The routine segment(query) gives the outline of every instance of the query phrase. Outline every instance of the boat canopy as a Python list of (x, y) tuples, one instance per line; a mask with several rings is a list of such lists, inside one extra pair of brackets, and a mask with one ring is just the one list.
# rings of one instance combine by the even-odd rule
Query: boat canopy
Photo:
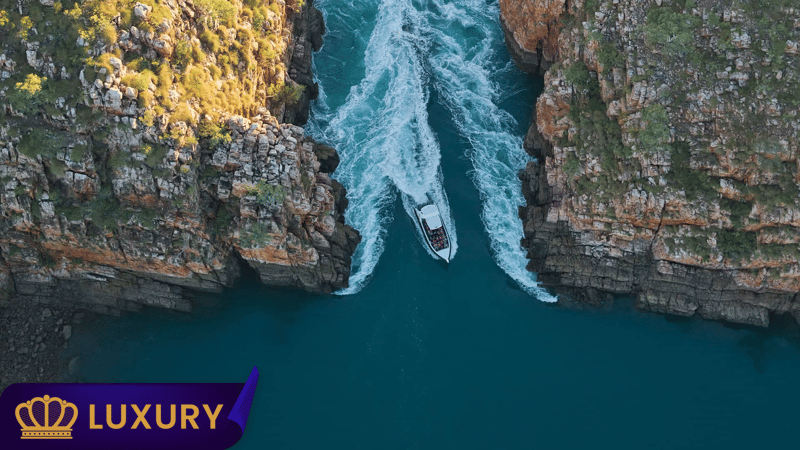
[(435, 205), (426, 205), (421, 208), (420, 212), (421, 218), (427, 222), (429, 228), (433, 230), (442, 227), (442, 223), (438, 209)]

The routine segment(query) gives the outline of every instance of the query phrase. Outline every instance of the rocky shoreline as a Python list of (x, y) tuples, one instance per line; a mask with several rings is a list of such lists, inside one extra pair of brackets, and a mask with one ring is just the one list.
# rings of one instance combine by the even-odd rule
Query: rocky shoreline
[[(308, 119), (310, 103), (319, 92), (311, 72), (313, 51), (320, 49), (325, 28), (321, 13), (309, 2), (285, 8), (285, 17), (270, 9), (263, 27), (273, 27), (289, 42), (260, 76), (277, 91), (247, 117), (236, 114), (223, 115), (224, 128), (175, 120), (180, 108), (144, 125), (148, 109), (139, 107), (125, 80), (141, 75), (122, 64), (127, 58), (110, 56), (106, 80), (84, 81), (84, 70), (79, 73), (95, 122), (90, 129), (76, 123), (74, 109), (63, 115), (47, 109), (44, 137), (67, 147), (41, 156), (25, 151), (25, 115), (11, 108), (4, 112), (5, 123), (0, 123), (0, 175), (3, 183), (0, 234), (0, 390), (10, 383), (58, 381), (70, 370), (60, 356), (69, 343), (73, 325), (85, 320), (86, 314), (119, 314), (152, 306), (189, 312), (192, 292), (217, 292), (236, 283), (244, 266), (255, 271), (263, 284), (326, 293), (348, 286), (351, 256), (360, 240), (358, 232), (343, 222), (347, 202), (345, 188), (329, 175), (339, 163), (335, 149), (312, 140), (298, 127)], [(170, 1), (171, 16), (158, 26), (162, 34), (158, 39), (115, 21), (119, 42), (97, 48), (106, 55), (124, 52), (149, 58), (169, 55), (175, 38), (182, 37), (221, 63), (225, 55), (211, 51), (213, 41), (194, 20), (199, 6)], [(27, 56), (46, 72), (49, 55), (35, 50)], [(11, 73), (20, 65), (4, 54), (0, 65)], [(137, 6), (142, 21), (148, 20), (154, 10)], [(62, 68), (62, 79), (69, 81), (69, 69)], [(240, 30), (235, 39), (253, 34)], [(170, 99), (179, 98), (173, 84)]]
[[(698, 2), (699, 7), (682, 9), (679, 2), (625, 2), (589, 7), (587, 2), (501, 0), (501, 18), (509, 50), (522, 70), (545, 75), (545, 88), (535, 107), (524, 147), (537, 161), (529, 163), (520, 176), (527, 205), (518, 211), (524, 227), (523, 247), (528, 250), (528, 269), (537, 273), (539, 282), (574, 300), (595, 304), (610, 303), (614, 294), (633, 295), (640, 310), (765, 327), (778, 315), (788, 314), (800, 321), (800, 290), (794, 270), (798, 265), (794, 222), (795, 202), (774, 191), (781, 172), (766, 167), (773, 156), (760, 149), (764, 142), (781, 142), (775, 150), (784, 164), (794, 165), (797, 159), (797, 107), (768, 89), (751, 98), (760, 124), (746, 133), (750, 143), (741, 146), (742, 126), (755, 126), (752, 118), (735, 106), (754, 78), (783, 77), (788, 87), (796, 83), (797, 69), (784, 67), (779, 76), (770, 59), (780, 58), (780, 52), (760, 61), (750, 42), (766, 34), (752, 13), (715, 1)], [(701, 35), (682, 50), (720, 66), (723, 72), (701, 73), (688, 58), (675, 60), (666, 49), (654, 44), (655, 22), (674, 19), (694, 23), (685, 36)], [(681, 79), (680, 93), (671, 89), (677, 78), (659, 69), (667, 62), (695, 76)], [(794, 55), (798, 21), (794, 26), (781, 50)], [(786, 126), (767, 118), (772, 114), (762, 102), (782, 111)], [(732, 27), (738, 30), (730, 47), (716, 37)], [(780, 190), (796, 192), (797, 184), (780, 182)], [(748, 158), (759, 158), (761, 174), (752, 167)], [(797, 9), (779, 12), (785, 17), (797, 17)]]

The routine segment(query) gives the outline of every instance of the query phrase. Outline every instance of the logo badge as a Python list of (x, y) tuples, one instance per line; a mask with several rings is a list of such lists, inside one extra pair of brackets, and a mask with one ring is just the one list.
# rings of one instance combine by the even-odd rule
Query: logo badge
[(244, 434), (259, 377), (258, 370), (254, 367), (245, 383), (28, 383), (11, 385), (0, 393), (0, 449), (5, 450), (192, 450), (223, 450), (236, 444)]
[(42, 397), (36, 397), (18, 405), (15, 411), (16, 418), (22, 429), (21, 439), (72, 439), (71, 434), (73, 425), (77, 419), (77, 407), (73, 404), (59, 398), (46, 395)]

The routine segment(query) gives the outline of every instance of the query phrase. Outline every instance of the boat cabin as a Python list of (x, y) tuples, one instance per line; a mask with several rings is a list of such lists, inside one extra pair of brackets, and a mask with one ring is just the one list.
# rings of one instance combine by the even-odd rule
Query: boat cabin
[(448, 248), (449, 244), (448, 238), (444, 228), (437, 208), (433, 205), (426, 205), (421, 208), (420, 213), (420, 219), (427, 237), (433, 249), (437, 252)]

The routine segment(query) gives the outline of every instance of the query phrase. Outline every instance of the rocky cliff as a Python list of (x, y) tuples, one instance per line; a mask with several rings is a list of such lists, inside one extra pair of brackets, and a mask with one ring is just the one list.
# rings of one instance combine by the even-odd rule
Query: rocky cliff
[(544, 91), (538, 100), (525, 148), (537, 159), (521, 173), (527, 205), (520, 209), (531, 270), (538, 273), (540, 282), (580, 299), (601, 303), (612, 294), (633, 294), (640, 308), (651, 311), (767, 326), (771, 315), (789, 313), (800, 321), (800, 222), (798, 148), (800, 101), (800, 8), (788, 0), (758, 2), (705, 0), (607, 1), (532, 1), (500, 0), (509, 48), (525, 70), (546, 72)]
[(320, 12), (302, 0), (288, 4), (281, 0), (172, 0), (55, 2), (51, 0), (0, 0), (0, 249), (0, 305), (10, 299), (67, 302), (110, 314), (151, 305), (188, 311), (192, 290), (216, 291), (235, 282), (244, 263), (254, 269), (265, 284), (325, 292), (347, 286), (351, 255), (361, 237), (344, 222), (345, 195), (343, 187), (329, 176), (339, 162), (334, 149), (312, 141), (299, 126), (308, 118), (308, 103), (317, 93), (311, 75), (311, 51), (319, 48), (324, 27)]

